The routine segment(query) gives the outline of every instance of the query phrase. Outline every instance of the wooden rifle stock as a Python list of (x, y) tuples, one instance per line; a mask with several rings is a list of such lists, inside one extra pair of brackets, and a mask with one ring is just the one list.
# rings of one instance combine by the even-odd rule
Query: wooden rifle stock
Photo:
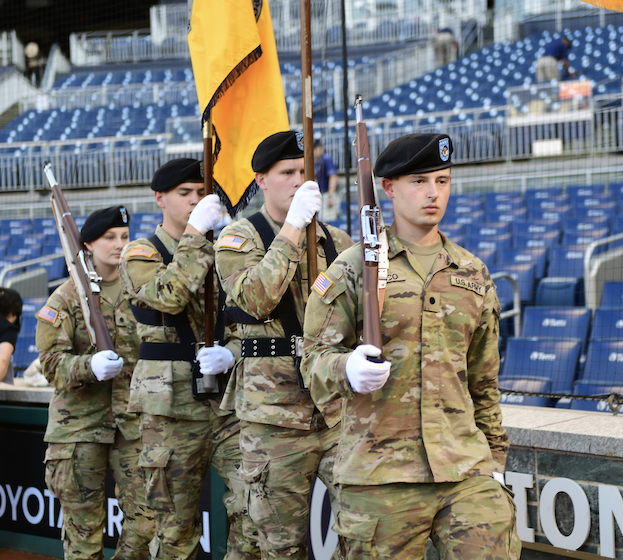
[[(382, 350), (383, 346), (380, 322), (378, 290), (378, 273), (380, 242), (378, 236), (378, 228), (380, 209), (377, 205), (372, 174), (369, 144), (366, 125), (362, 115), (361, 96), (357, 96), (355, 100), (358, 201), (360, 213), (360, 225), (361, 243), (363, 255), (363, 284), (362, 299), (363, 321), (363, 344), (371, 344)], [(377, 359), (368, 358), (372, 361), (385, 361), (382, 356)]]
[(96, 347), (97, 351), (110, 350), (115, 350), (114, 345), (104, 318), (101, 312), (100, 295), (101, 291), (100, 287), (101, 277), (96, 273), (87, 250), (82, 241), (81, 236), (63, 193), (54, 176), (49, 163), (44, 166), (44, 171), (52, 191), (51, 198), (52, 206), (60, 237), (67, 266), (74, 286), (78, 293), (83, 314), (92, 345)]

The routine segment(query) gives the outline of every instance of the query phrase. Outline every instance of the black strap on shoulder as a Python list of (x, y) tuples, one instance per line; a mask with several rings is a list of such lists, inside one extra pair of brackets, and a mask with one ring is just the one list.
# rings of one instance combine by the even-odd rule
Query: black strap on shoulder
[(163, 243), (155, 233), (147, 239), (156, 247), (156, 248), (161, 255), (163, 259), (164, 264), (169, 265), (172, 261), (173, 257), (166, 248)]
[[(193, 347), (197, 340), (189, 321), (186, 309), (174, 316), (168, 313), (163, 313), (165, 324), (174, 326), (180, 339), (180, 343), (184, 346), (189, 348)], [(167, 265), (173, 261), (173, 255), (171, 255), (158, 236), (154, 234), (148, 239), (156, 248), (162, 257), (162, 261)], [(191, 355), (189, 352), (188, 356), (194, 356), (194, 351)]]
[(324, 250), (327, 263), (327, 268), (335, 261), (338, 255), (335, 245), (334, 241), (328, 229), (325, 224), (321, 222), (317, 222), (325, 234), (326, 238), (323, 243)]
[[(303, 333), (301, 325), (296, 315), (296, 309), (293, 295), (289, 285), (272, 315), (279, 318), (285, 331), (287, 339), (293, 336), (301, 336)], [(273, 241), (275, 235), (269, 223), (261, 212), (257, 212), (248, 218), (248, 219), (258, 232), (266, 252)]]

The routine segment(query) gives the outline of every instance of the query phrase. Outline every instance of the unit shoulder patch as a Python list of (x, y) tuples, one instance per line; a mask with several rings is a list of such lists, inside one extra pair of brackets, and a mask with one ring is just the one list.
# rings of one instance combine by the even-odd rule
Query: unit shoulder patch
[(465, 278), (452, 275), (450, 279), (452, 285), (467, 289), (476, 293), (484, 297), (486, 291), (485, 286), (472, 281)]

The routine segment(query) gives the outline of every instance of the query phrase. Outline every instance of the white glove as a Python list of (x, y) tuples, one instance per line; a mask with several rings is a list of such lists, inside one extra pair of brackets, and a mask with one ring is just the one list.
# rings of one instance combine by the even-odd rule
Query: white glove
[(228, 348), (217, 345), (201, 348), (197, 354), (197, 359), (200, 365), (200, 371), (202, 375), (216, 375), (225, 372), (233, 366), (235, 360), (233, 354)]
[(302, 231), (312, 220), (315, 214), (319, 212), (321, 207), (321, 195), (318, 184), (314, 181), (306, 181), (297, 190), (293, 198), (285, 220), (285, 221)]
[(391, 363), (387, 361), (380, 363), (369, 362), (366, 357), (379, 357), (381, 354), (381, 350), (370, 344), (358, 345), (346, 361), (346, 374), (349, 382), (353, 390), (358, 393), (368, 394), (383, 387), (389, 377)]
[(210, 194), (201, 199), (192, 211), (187, 223), (199, 231), (204, 236), (209, 230), (213, 230), (220, 220), (221, 216), (221, 208), (218, 195), (214, 194)]
[(113, 350), (106, 350), (97, 353), (91, 357), (91, 369), (96, 378), (100, 381), (110, 380), (120, 373), (123, 366), (123, 358), (119, 357)]

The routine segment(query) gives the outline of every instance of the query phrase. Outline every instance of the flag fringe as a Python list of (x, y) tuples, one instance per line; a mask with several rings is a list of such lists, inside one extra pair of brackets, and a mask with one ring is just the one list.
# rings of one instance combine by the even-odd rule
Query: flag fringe
[(203, 113), (203, 122), (205, 122), (209, 117), (211, 110), (226, 92), (247, 69), (262, 56), (262, 50), (261, 45), (259, 45), (241, 61), (236, 65), (215, 91), (211, 99)]
[(223, 205), (226, 207), (227, 211), (232, 218), (246, 207), (260, 188), (254, 179), (251, 183), (245, 190), (245, 191), (236, 205), (233, 207), (231, 201), (225, 192), (215, 180), (214, 183), (214, 188), (215, 192), (219, 197)]

